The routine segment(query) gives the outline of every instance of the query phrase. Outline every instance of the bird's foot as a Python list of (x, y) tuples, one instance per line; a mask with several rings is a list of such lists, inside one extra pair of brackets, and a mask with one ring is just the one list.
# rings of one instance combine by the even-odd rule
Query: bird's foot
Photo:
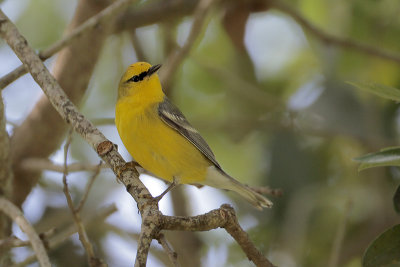
[(178, 180), (175, 178), (174, 178), (172, 183), (169, 185), (167, 189), (158, 196), (153, 198), (152, 201), (156, 202), (157, 203), (170, 191), (178, 185), (179, 185)]

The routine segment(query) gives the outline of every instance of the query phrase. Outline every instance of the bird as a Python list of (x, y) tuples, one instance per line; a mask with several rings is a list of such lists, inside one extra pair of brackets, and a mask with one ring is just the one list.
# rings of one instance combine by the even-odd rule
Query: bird
[(246, 185), (241, 183), (229, 175), (222, 169), (210, 147), (195, 128), (191, 125), (181, 111), (167, 97), (164, 93), (157, 71), (161, 68), (161, 64), (153, 65), (146, 62), (136, 62), (127, 68), (119, 83), (117, 100), (115, 110), (115, 124), (121, 139), (128, 152), (139, 165), (146, 170), (171, 184), (157, 199), (158, 200), (174, 187), (179, 184), (204, 185), (235, 192), (259, 209), (272, 207), (272, 202)]

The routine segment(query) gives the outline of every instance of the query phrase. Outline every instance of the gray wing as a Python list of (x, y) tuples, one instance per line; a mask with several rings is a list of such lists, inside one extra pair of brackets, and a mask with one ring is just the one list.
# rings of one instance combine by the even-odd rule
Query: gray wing
[(222, 170), (213, 153), (208, 145), (195, 128), (193, 128), (179, 109), (166, 97), (164, 97), (164, 101), (159, 104), (158, 109), (158, 113), (162, 120), (170, 127), (174, 129), (183, 136), (195, 146), (207, 158), (219, 169)]

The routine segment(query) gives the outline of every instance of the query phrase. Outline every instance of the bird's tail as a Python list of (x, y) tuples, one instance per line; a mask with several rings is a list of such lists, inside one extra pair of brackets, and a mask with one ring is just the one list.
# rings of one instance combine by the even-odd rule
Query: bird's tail
[(262, 210), (262, 208), (270, 208), (273, 204), (272, 202), (260, 194), (256, 192), (247, 186), (241, 183), (220, 170), (213, 166), (210, 166), (207, 171), (207, 175), (206, 179), (202, 184), (210, 186), (217, 188), (229, 190), (233, 191), (237, 193), (243, 197), (249, 202), (254, 205), (257, 209)]

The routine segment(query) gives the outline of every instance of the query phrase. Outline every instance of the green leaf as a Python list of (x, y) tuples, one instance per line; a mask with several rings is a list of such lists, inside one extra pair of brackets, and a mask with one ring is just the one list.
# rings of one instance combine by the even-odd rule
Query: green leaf
[(387, 148), (380, 150), (382, 151), (367, 154), (357, 158), (354, 158), (355, 161), (361, 162), (361, 163), (358, 169), (360, 171), (369, 168), (373, 167), (386, 166), (400, 166), (400, 147), (389, 147), (391, 148)]
[(363, 267), (399, 266), (400, 264), (400, 225), (396, 225), (389, 229), (384, 232), (376, 239), (370, 244), (365, 253), (363, 257), (362, 264)]
[(400, 102), (400, 89), (380, 84), (369, 82), (347, 82), (350, 84), (356, 87), (361, 89), (366, 90), (381, 97), (399, 102)]

